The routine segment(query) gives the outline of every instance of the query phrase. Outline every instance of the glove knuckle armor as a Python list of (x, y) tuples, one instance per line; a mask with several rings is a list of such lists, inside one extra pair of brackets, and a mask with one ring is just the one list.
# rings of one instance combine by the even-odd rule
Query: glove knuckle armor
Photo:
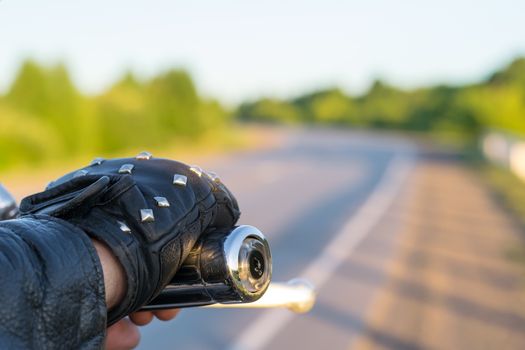
[(152, 157), (146, 152), (134, 158), (104, 160), (98, 159), (87, 167), (65, 175), (52, 183), (45, 191), (26, 198), (21, 202), (21, 215), (36, 214), (45, 214), (66, 220), (80, 228), (91, 237), (102, 241), (109, 246), (122, 264), (127, 276), (128, 292), (123, 302), (109, 313), (109, 323), (113, 323), (151, 300), (171, 279), (203, 231), (234, 226), (240, 214), (235, 198), (216, 176), (212, 177), (197, 167), (190, 167), (180, 162)]

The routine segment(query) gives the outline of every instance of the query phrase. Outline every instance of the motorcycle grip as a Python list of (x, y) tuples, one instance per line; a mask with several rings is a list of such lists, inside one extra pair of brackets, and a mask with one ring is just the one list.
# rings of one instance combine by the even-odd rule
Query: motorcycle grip
[(218, 303), (224, 304), (245, 303), (256, 301), (265, 293), (271, 280), (272, 268), (271, 254), (268, 242), (264, 236), (257, 228), (247, 225), (241, 225), (228, 230), (216, 230), (205, 235), (199, 239), (175, 276), (156, 298), (140, 309), (143, 310), (154, 310), (202, 306)]

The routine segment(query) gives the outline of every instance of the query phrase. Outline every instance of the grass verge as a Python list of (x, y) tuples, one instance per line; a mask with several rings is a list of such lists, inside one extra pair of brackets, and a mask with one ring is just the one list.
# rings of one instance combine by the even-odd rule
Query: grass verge
[(480, 171), (483, 181), (488, 185), (497, 201), (501, 204), (506, 211), (510, 213), (515, 220), (516, 224), (520, 227), (521, 235), (521, 244), (514, 246), (508, 248), (505, 253), (506, 258), (521, 265), (525, 277), (525, 182), (524, 182), (506, 169), (494, 165), (484, 164), (480, 164), (476, 166)]

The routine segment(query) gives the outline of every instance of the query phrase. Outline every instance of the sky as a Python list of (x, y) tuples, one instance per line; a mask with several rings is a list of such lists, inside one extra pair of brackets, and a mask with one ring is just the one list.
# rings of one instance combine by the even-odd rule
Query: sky
[(202, 94), (233, 104), (263, 96), (288, 97), (334, 85), (356, 94), (364, 92), (376, 78), (407, 88), (438, 83), (458, 84), (482, 79), (517, 56), (525, 54), (525, 0), (475, 1), (450, 0), (432, 1), (357, 0), (353, 1), (331, 0), (185, 0), (126, 0), (52, 0), (0, 0), (0, 91), (5, 93), (21, 62), (28, 57), (50, 64), (61, 61), (67, 64), (77, 85), (85, 92), (96, 95), (130, 69), (145, 79), (171, 67), (181, 67), (189, 70)]

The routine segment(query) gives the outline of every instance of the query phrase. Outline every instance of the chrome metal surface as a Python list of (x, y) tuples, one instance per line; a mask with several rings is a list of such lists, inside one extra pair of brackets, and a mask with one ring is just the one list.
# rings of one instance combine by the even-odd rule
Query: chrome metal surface
[(189, 170), (193, 172), (199, 176), (200, 177), (202, 176), (203, 172), (202, 168), (201, 168), (198, 166), (194, 165), (190, 167)]
[(173, 184), (176, 185), (182, 186), (186, 186), (187, 182), (187, 177), (184, 175), (179, 174), (175, 174), (173, 178)]
[(170, 205), (169, 201), (164, 197), (162, 197), (158, 196), (160, 197), (154, 197), (154, 201), (155, 200), (158, 207), (169, 207)]
[(264, 236), (257, 228), (247, 225), (243, 225), (234, 229), (230, 235), (226, 238), (224, 245), (224, 252), (226, 259), (228, 272), (235, 287), (245, 298), (255, 300), (264, 294), (270, 283), (272, 271), (272, 263), (271, 254), (268, 242)]
[(74, 175), (73, 178), (81, 177), (87, 175), (88, 173), (88, 171), (86, 170), (81, 170), (77, 171)]
[(129, 233), (131, 232), (131, 230), (127, 225), (126, 223), (121, 221), (117, 221), (119, 225), (120, 230), (124, 232)]
[(95, 160), (94, 158), (90, 164), (91, 165), (99, 165), (103, 163), (105, 159), (103, 158), (95, 158)]
[(141, 221), (144, 222), (152, 222), (155, 220), (153, 212), (153, 210), (149, 209), (141, 209), (140, 211)]
[(120, 168), (118, 172), (118, 173), (123, 174), (131, 174), (134, 167), (134, 165), (132, 164), (123, 164)]
[(14, 198), (1, 183), (0, 185), (0, 220), (12, 219), (16, 217), (18, 213), (18, 209), (16, 201)]
[(206, 175), (213, 181), (216, 182), (220, 182), (220, 178), (219, 178), (218, 174), (212, 171), (205, 171)]
[(215, 304), (203, 306), (209, 308), (286, 308), (296, 313), (305, 313), (311, 310), (315, 304), (316, 298), (316, 294), (314, 286), (308, 281), (304, 279), (296, 278), (284, 283), (271, 283), (267, 290), (261, 298), (254, 302), (250, 303)]
[(152, 154), (146, 151), (139, 153), (135, 158), (138, 160), (147, 160), (151, 159), (152, 155)]
[(0, 210), (4, 209), (11, 206), (15, 204), (15, 200), (13, 196), (8, 192), (2, 184), (0, 184)]

